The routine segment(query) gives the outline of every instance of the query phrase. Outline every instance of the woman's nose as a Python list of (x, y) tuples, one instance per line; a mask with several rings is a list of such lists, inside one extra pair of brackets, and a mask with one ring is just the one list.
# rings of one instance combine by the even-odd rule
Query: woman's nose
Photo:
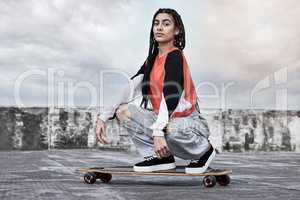
[(163, 31), (162, 26), (162, 25), (157, 25), (157, 30), (161, 31), (162, 29)]

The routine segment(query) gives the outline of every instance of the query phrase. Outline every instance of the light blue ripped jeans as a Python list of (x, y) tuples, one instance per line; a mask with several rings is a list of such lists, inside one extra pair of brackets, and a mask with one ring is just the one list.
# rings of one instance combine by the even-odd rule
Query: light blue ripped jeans
[[(209, 143), (208, 138), (210, 133), (207, 122), (201, 115), (198, 111), (195, 111), (186, 117), (172, 118), (169, 123), (170, 132), (165, 134), (165, 138), (168, 146), (172, 154), (177, 157), (187, 160), (194, 159), (199, 159), (209, 148)], [(156, 121), (157, 116), (154, 112), (140, 107), (132, 104), (128, 104), (128, 108), (131, 114), (130, 120), (125, 122), (121, 122), (120, 125), (126, 128), (129, 133), (134, 144), (135, 144), (138, 151), (143, 157), (155, 154), (152, 135), (152, 130), (148, 128)]]

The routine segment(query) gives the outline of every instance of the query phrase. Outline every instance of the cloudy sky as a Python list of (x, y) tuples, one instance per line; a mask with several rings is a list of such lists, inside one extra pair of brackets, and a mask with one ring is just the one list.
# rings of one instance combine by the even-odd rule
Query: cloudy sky
[(237, 108), (300, 109), (300, 0), (204, 0), (200, 1), (194, 0), (187, 1), (177, 0), (90, 0), (86, 1), (74, 0), (30, 0), (22, 1), (0, 1), (0, 106), (46, 106), (52, 102), (59, 106), (84, 106), (113, 104), (119, 93), (119, 89), (139, 68), (147, 56), (152, 15), (158, 8), (167, 7), (176, 9), (182, 17), (185, 26), (187, 43), (184, 52), (190, 67), (202, 108)]

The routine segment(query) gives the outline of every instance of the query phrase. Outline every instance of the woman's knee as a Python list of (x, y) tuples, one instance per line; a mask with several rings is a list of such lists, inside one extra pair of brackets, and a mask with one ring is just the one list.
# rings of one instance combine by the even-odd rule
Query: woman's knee
[(116, 112), (117, 119), (121, 122), (128, 121), (130, 120), (131, 114), (128, 108), (128, 104), (123, 104), (119, 106)]

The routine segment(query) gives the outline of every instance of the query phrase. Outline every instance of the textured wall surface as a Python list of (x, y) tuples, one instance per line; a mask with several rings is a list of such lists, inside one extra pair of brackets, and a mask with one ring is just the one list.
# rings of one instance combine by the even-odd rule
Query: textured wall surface
[[(110, 121), (107, 125), (107, 132), (109, 137), (110, 143), (106, 145), (97, 144), (95, 138), (95, 121), (97, 114), (96, 109), (69, 109), (57, 108), (53, 109), (47, 108), (27, 108), (1, 107), (0, 112), (0, 150), (7, 150), (15, 149), (24, 150), (31, 150), (55, 148), (59, 149), (76, 148), (90, 148), (95, 147), (130, 150), (134, 150), (135, 148), (130, 139), (129, 135), (125, 129), (119, 126), (116, 120)], [(300, 135), (298, 132), (300, 129), (300, 111), (279, 111), (257, 110), (229, 110), (225, 111), (217, 110), (210, 110), (208, 111), (202, 111), (202, 115), (207, 119), (211, 133), (210, 140), (217, 147), (219, 151), (232, 151), (236, 152), (251, 151), (300, 151)]]

